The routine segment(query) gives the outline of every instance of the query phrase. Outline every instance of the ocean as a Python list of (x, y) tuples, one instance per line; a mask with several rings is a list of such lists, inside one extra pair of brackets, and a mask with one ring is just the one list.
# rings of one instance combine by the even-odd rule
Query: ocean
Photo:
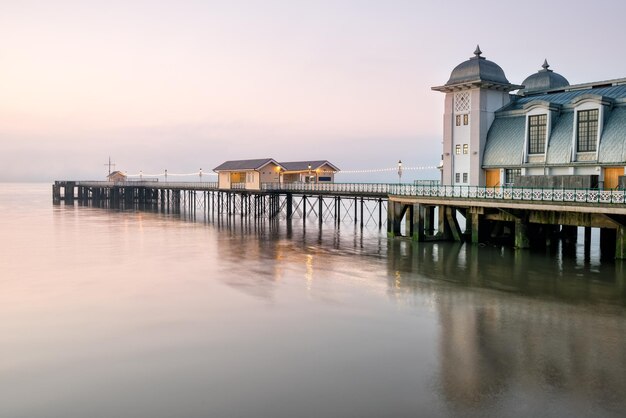
[(374, 224), (361, 229), (349, 221), (340, 225), (279, 221), (213, 218), (134, 209), (118, 210), (68, 204), (52, 205), (51, 184), (0, 184), (0, 418), (195, 417), (532, 417), (619, 417), (626, 407), (626, 262), (602, 260), (596, 250), (585, 259), (581, 240), (573, 249), (527, 250), (448, 243), (417, 243), (404, 239), (390, 239)]

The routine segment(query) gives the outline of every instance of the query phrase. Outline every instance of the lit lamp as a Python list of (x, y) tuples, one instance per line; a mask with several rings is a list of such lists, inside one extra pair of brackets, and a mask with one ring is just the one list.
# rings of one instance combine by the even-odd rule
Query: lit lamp
[(201, 169), (200, 167), (199, 172), (200, 181), (202, 181), (202, 167)]
[(402, 169), (402, 162), (400, 159), (398, 162), (398, 169), (399, 183), (401, 183)]
[(311, 182), (311, 165), (309, 162), (308, 167), (308, 182)]

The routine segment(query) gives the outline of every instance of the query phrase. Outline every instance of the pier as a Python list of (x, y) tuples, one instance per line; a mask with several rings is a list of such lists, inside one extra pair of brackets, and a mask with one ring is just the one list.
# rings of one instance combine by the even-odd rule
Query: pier
[(220, 189), (217, 182), (99, 181), (56, 181), (52, 187), (54, 203), (75, 201), (108, 207), (133, 207), (139, 205), (195, 214), (199, 211), (205, 216), (235, 217), (256, 219), (317, 221), (321, 225), (331, 220), (337, 225), (348, 220), (361, 227), (374, 224), (381, 230), (385, 225), (389, 237), (406, 237), (418, 242), (446, 240), (451, 241), (465, 241), (477, 244), (488, 242), (502, 242), (523, 249), (533, 246), (549, 246), (561, 239), (570, 244), (578, 242), (578, 227), (584, 228), (585, 252), (589, 251), (591, 243), (591, 228), (599, 228), (602, 254), (610, 254), (619, 259), (626, 259), (626, 191), (620, 190), (458, 186), (374, 183), (264, 183), (258, 191), (242, 188)]

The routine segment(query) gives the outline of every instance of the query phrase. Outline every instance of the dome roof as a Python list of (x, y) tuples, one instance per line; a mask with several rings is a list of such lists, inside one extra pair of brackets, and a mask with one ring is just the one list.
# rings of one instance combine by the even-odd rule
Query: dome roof
[(500, 66), (493, 62), (481, 57), (482, 52), (477, 45), (474, 56), (458, 65), (454, 68), (446, 85), (447, 86), (466, 82), (481, 81), (493, 82), (500, 84), (510, 84)]
[(567, 79), (561, 75), (549, 69), (549, 65), (545, 59), (541, 70), (525, 79), (522, 84), (525, 87), (518, 92), (526, 94), (534, 92), (544, 91), (561, 87), (565, 87), (570, 85)]

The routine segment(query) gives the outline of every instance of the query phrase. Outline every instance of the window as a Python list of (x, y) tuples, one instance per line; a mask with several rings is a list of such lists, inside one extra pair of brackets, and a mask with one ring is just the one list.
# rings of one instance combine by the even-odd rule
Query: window
[(461, 115), (456, 115), (456, 126), (460, 126), (461, 124)]
[(598, 109), (579, 111), (578, 114), (577, 139), (578, 137), (577, 148), (577, 152), (591, 152), (596, 151), (596, 144), (598, 129)]
[(468, 154), (469, 152), (469, 148), (468, 144), (463, 144), (463, 154)]
[(517, 177), (521, 176), (521, 169), (517, 168), (518, 169), (506, 169), (505, 172), (505, 184), (510, 185), (514, 184)]
[(466, 172), (464, 173), (463, 174), (463, 183), (468, 183), (468, 173)]
[(460, 145), (456, 145), (455, 150), (455, 154), (460, 155), (461, 153), (461, 147)]
[(455, 176), (455, 183), (460, 183), (460, 173), (456, 173)]
[(468, 125), (469, 121), (469, 116), (468, 114), (464, 114), (463, 117), (463, 125)]
[(454, 101), (455, 105), (455, 113), (460, 113), (469, 111), (471, 106), (471, 100), (470, 93), (467, 91), (461, 92), (456, 93)]
[(535, 115), (529, 117), (529, 154), (537, 154), (545, 152), (546, 128), (547, 119), (547, 115)]

